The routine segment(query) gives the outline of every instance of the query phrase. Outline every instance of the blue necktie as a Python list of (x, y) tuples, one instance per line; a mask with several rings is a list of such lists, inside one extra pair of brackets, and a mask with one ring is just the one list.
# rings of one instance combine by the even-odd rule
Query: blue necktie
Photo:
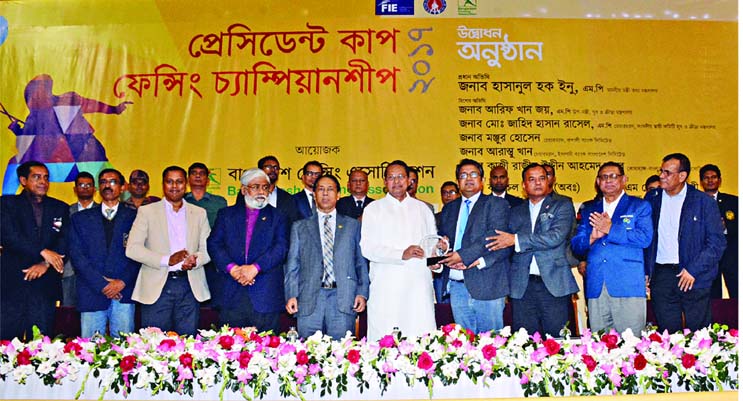
[(453, 250), (456, 251), (461, 248), (462, 240), (466, 227), (468, 221), (468, 217), (470, 212), (470, 204), (473, 202), (467, 198), (464, 202), (465, 207), (460, 209), (458, 221), (458, 226), (454, 245)]

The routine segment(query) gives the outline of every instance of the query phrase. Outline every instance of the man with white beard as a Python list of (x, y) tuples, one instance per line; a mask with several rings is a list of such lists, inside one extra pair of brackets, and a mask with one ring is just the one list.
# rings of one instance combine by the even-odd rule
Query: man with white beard
[(220, 300), (222, 307), (220, 314), (220, 325), (228, 324), (234, 327), (254, 326), (260, 331), (271, 330), (275, 333), (279, 333), (279, 317), (285, 303), (283, 289), (284, 276), (282, 266), (288, 250), (288, 235), (285, 217), (267, 202), (270, 186), (268, 175), (262, 169), (254, 168), (244, 172), (241, 177), (241, 192), (245, 202), (238, 202), (232, 206), (219, 210), (214, 227), (207, 241), (208, 251), (218, 271), (222, 272), (223, 285), (221, 294), (215, 294)]

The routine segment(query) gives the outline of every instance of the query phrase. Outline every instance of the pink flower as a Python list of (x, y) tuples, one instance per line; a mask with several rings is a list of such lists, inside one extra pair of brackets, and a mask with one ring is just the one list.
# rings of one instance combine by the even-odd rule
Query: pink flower
[(232, 336), (224, 335), (219, 338), (218, 342), (222, 348), (227, 350), (231, 349), (234, 344), (235, 340)]
[(458, 340), (460, 339), (455, 339), (451, 344), (454, 348), (458, 348), (462, 346), (462, 341)]
[(350, 349), (352, 350), (349, 350), (347, 355), (346, 357), (351, 363), (356, 364), (359, 362), (360, 358), (360, 353), (359, 351), (355, 349)]
[(707, 349), (711, 347), (712, 341), (711, 339), (704, 339), (699, 342), (699, 348), (702, 349)]
[(316, 363), (314, 364), (309, 365), (308, 373), (311, 375), (315, 375), (318, 374), (321, 370), (320, 365)]
[(532, 361), (539, 363), (546, 357), (548, 356), (547, 350), (543, 347), (539, 347), (534, 351), (532, 353), (530, 357), (531, 357)]
[(487, 345), (483, 347), (482, 352), (483, 356), (486, 360), (490, 360), (496, 357), (497, 351), (497, 349), (492, 345)]
[(586, 366), (589, 372), (593, 372), (597, 366), (597, 362), (596, 361), (592, 356), (585, 354), (583, 355), (582, 356), (582, 360)]
[(551, 356), (556, 354), (560, 351), (561, 347), (559, 343), (558, 343), (553, 339), (548, 339), (543, 342), (544, 347), (549, 355)]
[(696, 362), (696, 357), (693, 355), (686, 353), (682, 356), (682, 365), (686, 368), (688, 369), (694, 366)]
[(524, 385), (528, 383), (529, 383), (530, 379), (529, 378), (526, 374), (522, 374), (521, 378), (520, 379), (520, 385)]
[(393, 348), (395, 345), (395, 340), (393, 336), (389, 335), (384, 335), (379, 341), (379, 343), (380, 347), (385, 348)]
[(452, 324), (445, 325), (441, 328), (444, 333), (444, 334), (448, 335), (453, 331), (456, 326), (454, 323), (450, 323)]
[(433, 365), (433, 361), (431, 357), (428, 353), (424, 352), (422, 353), (421, 353), (418, 359), (417, 364), (418, 368), (428, 371)]
[(31, 363), (31, 355), (29, 350), (24, 348), (21, 352), (17, 354), (16, 359), (16, 361), (19, 366), (28, 365)]

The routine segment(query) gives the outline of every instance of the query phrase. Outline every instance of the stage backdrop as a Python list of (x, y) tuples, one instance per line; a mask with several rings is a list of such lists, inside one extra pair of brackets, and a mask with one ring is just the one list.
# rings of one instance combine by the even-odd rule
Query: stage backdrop
[[(737, 22), (728, 1), (711, 4), (713, 18), (702, 9), (693, 18), (660, 8), (649, 14), (580, 14), (567, 16), (542, 8), (520, 15), (483, 0), (250, 1), (226, 0), (221, 2), (72, 0), (54, 2), (21, 0), (0, 3), (0, 94), (3, 109), (0, 155), (3, 160), (3, 194), (16, 192), (15, 168), (19, 162), (37, 158), (49, 164), (55, 182), (71, 181), (80, 169), (96, 173), (106, 164), (128, 173), (137, 167), (151, 173), (151, 194), (160, 195), (160, 173), (166, 165), (204, 161), (212, 170), (211, 191), (233, 198), (239, 187), (239, 173), (267, 154), (278, 156), (282, 167), (279, 185), (293, 192), (301, 188), (300, 169), (306, 161), (316, 159), (345, 183), (348, 171), (356, 166), (370, 172), (371, 197), (382, 197), (384, 163), (398, 158), (420, 168), (421, 198), (439, 204), (438, 186), (453, 177), (455, 163), (466, 156), (484, 162), (486, 169), (499, 164), (509, 169), (512, 193), (520, 193), (520, 171), (529, 162), (550, 162), (556, 166), (559, 191), (579, 201), (591, 198), (598, 165), (609, 160), (623, 162), (629, 179), (629, 193), (641, 195), (645, 178), (657, 172), (663, 154), (684, 151), (692, 161), (691, 183), (697, 185), (700, 165), (718, 163), (724, 175), (722, 191), (737, 193)], [(54, 183), (50, 194), (72, 201), (71, 184)]]

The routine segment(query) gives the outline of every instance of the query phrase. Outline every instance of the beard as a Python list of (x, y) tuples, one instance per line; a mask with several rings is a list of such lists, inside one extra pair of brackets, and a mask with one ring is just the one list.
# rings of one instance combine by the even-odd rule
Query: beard
[(260, 195), (253, 197), (247, 194), (244, 197), (245, 202), (248, 207), (252, 209), (261, 209), (268, 205), (268, 200), (266, 196)]

